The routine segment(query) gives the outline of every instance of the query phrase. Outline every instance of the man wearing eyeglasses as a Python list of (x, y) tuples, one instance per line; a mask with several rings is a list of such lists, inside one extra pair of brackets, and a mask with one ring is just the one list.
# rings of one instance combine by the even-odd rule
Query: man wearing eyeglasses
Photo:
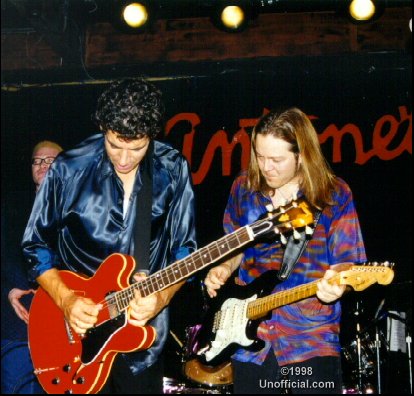
[[(1, 369), (1, 387), (2, 393), (32, 394), (43, 393), (42, 389), (33, 373), (33, 368), (30, 357), (27, 340), (27, 325), (29, 317), (28, 307), (31, 301), (33, 291), (28, 283), (26, 271), (23, 269), (20, 244), (24, 229), (33, 201), (33, 197), (24, 191), (19, 191), (8, 194), (9, 199), (2, 200), (2, 314), (1, 341), (2, 348)], [(32, 178), (35, 185), (36, 194), (51, 165), (59, 153), (63, 150), (61, 146), (54, 142), (45, 140), (38, 143), (33, 149), (31, 162)]]
[(50, 166), (54, 161), (56, 157), (63, 149), (57, 144), (53, 142), (49, 141), (42, 141), (35, 146), (33, 151), (32, 160), (32, 175), (36, 188), (36, 192), (37, 192)]

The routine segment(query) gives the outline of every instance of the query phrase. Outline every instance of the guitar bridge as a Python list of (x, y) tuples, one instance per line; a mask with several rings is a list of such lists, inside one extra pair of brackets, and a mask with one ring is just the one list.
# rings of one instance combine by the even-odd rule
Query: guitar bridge
[(74, 344), (76, 342), (74, 336), (73, 331), (66, 319), (64, 320), (66, 332), (68, 339), (68, 340), (70, 344)]

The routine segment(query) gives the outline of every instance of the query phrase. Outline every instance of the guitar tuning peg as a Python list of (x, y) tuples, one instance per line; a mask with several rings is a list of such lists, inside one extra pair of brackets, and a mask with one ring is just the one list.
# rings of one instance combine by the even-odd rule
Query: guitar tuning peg
[(281, 237), (280, 240), (281, 238), (281, 243), (284, 245), (288, 244), (287, 243), (287, 241), (286, 237), (282, 234), (281, 233)]
[(266, 209), (268, 212), (272, 212), (274, 210), (274, 206), (272, 204), (268, 204), (266, 205)]
[(375, 261), (373, 262), (372, 263), (373, 266), (378, 266), (378, 262)]
[(313, 231), (311, 227), (307, 225), (305, 228), (305, 234), (308, 235), (312, 235)]
[(293, 235), (294, 239), (299, 240), (300, 238), (300, 234), (295, 228), (293, 231)]
[(280, 232), (280, 231), (277, 226), (276, 228), (275, 226), (274, 230), (275, 234), (279, 234)]
[(281, 213), (285, 213), (287, 211), (282, 207), (279, 208), (279, 209)]

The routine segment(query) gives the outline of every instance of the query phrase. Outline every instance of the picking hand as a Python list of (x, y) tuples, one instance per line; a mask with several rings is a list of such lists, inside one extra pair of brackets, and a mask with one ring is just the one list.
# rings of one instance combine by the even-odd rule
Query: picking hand
[(91, 299), (77, 296), (74, 292), (72, 295), (66, 298), (63, 304), (63, 311), (69, 323), (76, 333), (81, 335), (85, 334), (88, 329), (92, 328), (97, 321), (99, 312), (102, 308), (102, 304), (95, 304)]

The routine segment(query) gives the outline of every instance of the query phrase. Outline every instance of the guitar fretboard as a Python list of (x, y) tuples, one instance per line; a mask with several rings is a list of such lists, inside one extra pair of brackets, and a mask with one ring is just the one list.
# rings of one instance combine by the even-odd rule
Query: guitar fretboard
[[(363, 290), (377, 281), (380, 284), (388, 284), (392, 281), (394, 274), (392, 268), (395, 264), (387, 262), (382, 263), (374, 262), (372, 263), (366, 263), (362, 265), (354, 265), (342, 264), (344, 269), (338, 269), (339, 273), (335, 275), (327, 281), (331, 284), (343, 284), (352, 286), (354, 290), (359, 291)], [(285, 305), (307, 298), (316, 294), (317, 290), (317, 285), (320, 280), (320, 278), (309, 283), (297, 286), (293, 288), (275, 293), (268, 296), (262, 297), (248, 303), (246, 314), (248, 319), (258, 319), (262, 317), (272, 310)]]
[(301, 285), (288, 290), (278, 292), (269, 296), (256, 299), (248, 304), (246, 316), (250, 319), (260, 318), (273, 309), (298, 301), (316, 294), (317, 290), (317, 284), (319, 280), (317, 280), (307, 284)]
[(218, 240), (213, 242), (191, 254), (185, 258), (174, 263), (164, 269), (157, 272), (140, 282), (133, 284), (129, 287), (112, 295), (111, 298), (115, 304), (119, 313), (127, 308), (130, 301), (134, 298), (135, 290), (138, 290), (141, 296), (145, 297), (162, 290), (173, 284), (182, 280), (210, 264), (222, 258), (231, 252), (248, 243), (253, 239), (246, 226)]
[(293, 231), (296, 227), (303, 227), (312, 223), (313, 217), (306, 203), (302, 200), (294, 201), (269, 213), (266, 218), (258, 220), (250, 225), (242, 227), (235, 231), (215, 241), (191, 254), (185, 258), (174, 263), (162, 270), (158, 271), (147, 278), (111, 295), (106, 298), (108, 305), (111, 306), (111, 318), (120, 314), (128, 307), (130, 302), (134, 298), (135, 290), (139, 291), (140, 296), (145, 297), (162, 290), (173, 284), (178, 282), (190, 276), (210, 264), (219, 260), (225, 256), (243, 246), (257, 237), (262, 234), (273, 230), (279, 226)]

